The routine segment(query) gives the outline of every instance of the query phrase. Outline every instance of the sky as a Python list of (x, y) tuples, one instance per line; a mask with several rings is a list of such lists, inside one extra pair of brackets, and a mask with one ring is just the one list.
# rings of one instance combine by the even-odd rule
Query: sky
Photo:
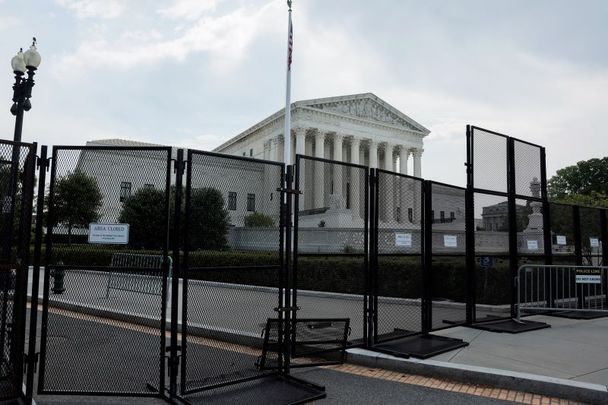
[[(425, 141), (422, 169), (424, 178), (460, 185), (465, 184), (465, 126), (470, 123), (546, 146), (549, 176), (558, 169), (589, 158), (608, 156), (606, 121), (608, 101), (608, 1), (512, 0), (409, 1), (405, 0), (293, 0), (294, 48), (292, 71), (292, 101), (314, 98), (372, 92), (432, 131)], [(0, 114), (0, 137), (12, 140), (14, 119), (10, 114), (13, 78), (9, 61), (20, 47), (27, 48), (36, 35), (42, 62), (36, 76), (31, 109), (24, 118), (23, 140), (47, 144), (83, 144), (89, 139), (120, 138), (207, 150), (211, 150), (284, 106), (287, 15), (285, 0), (0, 0), (0, 53), (6, 61), (6, 73), (0, 76), (0, 94), (5, 94), (5, 113)]]

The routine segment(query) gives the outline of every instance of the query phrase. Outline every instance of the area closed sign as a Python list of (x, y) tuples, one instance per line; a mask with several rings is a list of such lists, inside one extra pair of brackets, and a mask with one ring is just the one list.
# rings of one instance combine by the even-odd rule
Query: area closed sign
[(411, 233), (395, 233), (395, 246), (406, 247), (411, 247), (412, 245), (412, 237)]
[(109, 224), (91, 223), (89, 226), (89, 232), (88, 239), (89, 243), (100, 244), (127, 244), (129, 240), (129, 224)]

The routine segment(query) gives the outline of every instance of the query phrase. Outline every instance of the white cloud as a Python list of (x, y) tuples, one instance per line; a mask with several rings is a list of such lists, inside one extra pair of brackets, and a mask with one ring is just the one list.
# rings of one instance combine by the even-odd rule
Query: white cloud
[(76, 15), (79, 18), (100, 18), (109, 19), (118, 17), (123, 14), (125, 7), (125, 2), (118, 0), (56, 0), (57, 4), (65, 8)]
[(170, 6), (158, 10), (159, 14), (174, 19), (178, 19), (197, 20), (204, 12), (215, 10), (217, 4), (217, 0), (174, 0)]
[(71, 70), (85, 63), (87, 68), (129, 69), (170, 59), (182, 61), (192, 53), (207, 52), (211, 53), (212, 66), (218, 72), (229, 70), (237, 66), (247, 52), (248, 46), (259, 33), (264, 32), (277, 15), (275, 4), (271, 2), (258, 9), (241, 7), (227, 14), (215, 17), (207, 16), (201, 17), (176, 37), (170, 38), (156, 30), (144, 31), (125, 31), (120, 35), (118, 40), (110, 41), (99, 36), (83, 41), (75, 53), (62, 56), (56, 66), (61, 77), (65, 72), (61, 68), (68, 65)]
[(21, 24), (21, 22), (18, 18), (12, 17), (0, 16), (0, 31), (6, 30), (12, 28)]

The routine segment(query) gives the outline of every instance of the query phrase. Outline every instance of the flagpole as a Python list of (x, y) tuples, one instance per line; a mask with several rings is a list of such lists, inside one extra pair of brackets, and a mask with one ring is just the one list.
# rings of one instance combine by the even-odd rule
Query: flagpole
[(291, 0), (287, 0), (288, 10), (288, 32), (287, 55), (286, 84), (286, 98), (284, 118), (285, 125), (284, 128), (284, 162), (286, 166), (292, 164), (291, 159), (291, 113), (290, 108), (291, 100), (291, 71), (292, 51), (293, 43), (292, 22), (291, 15), (292, 11), (291, 6), (292, 2)]

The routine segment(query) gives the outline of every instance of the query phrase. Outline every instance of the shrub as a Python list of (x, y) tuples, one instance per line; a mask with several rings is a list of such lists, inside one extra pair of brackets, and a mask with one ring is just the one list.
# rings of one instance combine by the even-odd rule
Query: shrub
[(245, 217), (244, 220), (245, 227), (273, 227), (274, 223), (273, 219), (269, 216), (261, 213), (255, 212)]

